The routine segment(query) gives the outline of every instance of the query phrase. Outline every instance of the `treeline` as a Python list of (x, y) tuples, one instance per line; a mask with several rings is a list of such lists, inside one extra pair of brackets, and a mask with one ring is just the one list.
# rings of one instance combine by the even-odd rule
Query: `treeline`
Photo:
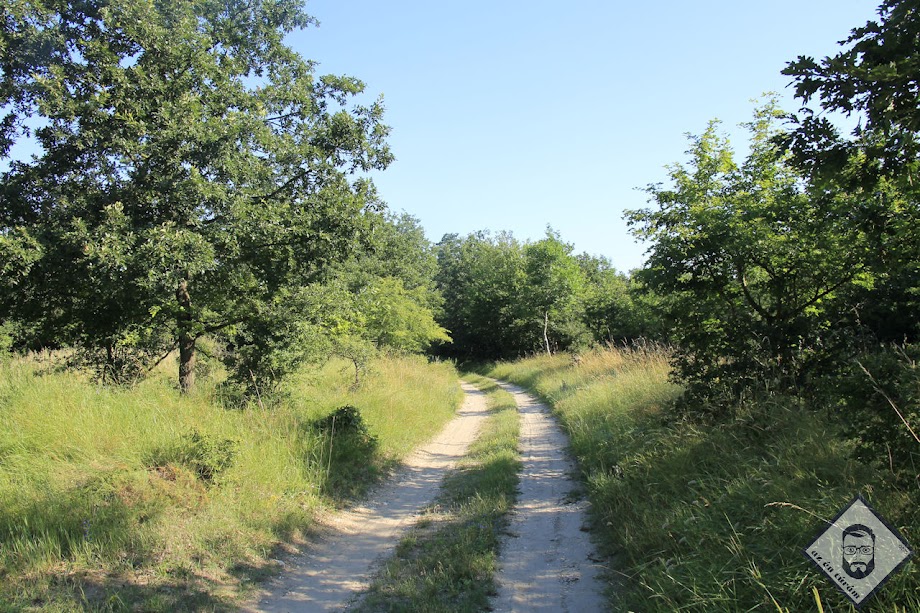
[[(920, 7), (915, 0), (885, 0), (877, 20), (854, 30), (837, 55), (819, 60), (802, 56), (786, 67), (803, 107), (792, 115), (768, 100), (753, 113), (749, 154), (739, 160), (716, 122), (690, 141), (689, 161), (671, 166), (668, 183), (648, 186), (649, 208), (628, 213), (634, 233), (650, 245), (645, 267), (626, 276), (604, 258), (578, 254), (551, 228), (542, 240), (522, 242), (507, 234), (448, 235), (431, 245), (415, 219), (388, 213), (365, 174), (391, 163), (381, 102), (357, 104), (364, 85), (355, 78), (315, 74), (314, 65), (283, 44), (284, 35), (313, 21), (296, 2), (84, 2), (72, 5), (14, 0), (0, 18), (0, 154), (7, 165), (0, 188), (0, 344), (19, 349), (66, 348), (71, 365), (92, 368), (105, 382), (133, 382), (176, 351), (180, 390), (192, 390), (198, 358), (220, 358), (242, 391), (269, 388), (304, 361), (337, 354), (352, 361), (357, 378), (370, 356), (382, 349), (433, 352), (462, 360), (486, 360), (647, 339), (673, 344), (675, 377), (686, 389), (680, 412), (699, 419), (726, 419), (750, 400), (782, 393), (839, 412), (865, 454), (914, 480), (920, 443), (920, 212), (918, 174)], [(841, 133), (827, 117), (841, 111), (860, 119), (852, 134)], [(10, 156), (15, 145), (31, 146), (36, 152), (28, 161)]]
[[(157, 363), (178, 355), (178, 388), (191, 392), (199, 366), (221, 360), (242, 393), (267, 392), (302, 363), (335, 355), (352, 361), (357, 379), (370, 358), (381, 350), (427, 352), (468, 360), (516, 357), (534, 351), (552, 352), (657, 335), (657, 322), (646, 293), (602, 258), (578, 255), (551, 230), (543, 240), (524, 244), (507, 235), (448, 236), (433, 246), (414, 217), (388, 212), (365, 173), (391, 163), (381, 101), (365, 106), (354, 102), (365, 87), (355, 78), (315, 74), (313, 64), (282, 43), (284, 34), (313, 22), (296, 2), (87, 2), (74, 5), (18, 0), (6, 7), (0, 25), (0, 107), (0, 153), (6, 166), (0, 190), (0, 342), (6, 350), (64, 349), (69, 366), (91, 370), (103, 382), (122, 385), (143, 379)], [(31, 158), (13, 155), (16, 146), (35, 151)]]
[(437, 286), (443, 297), (443, 307), (439, 320), (451, 333), (453, 342), (440, 348), (442, 352), (461, 360), (481, 360), (514, 358), (536, 352), (553, 353), (564, 350), (581, 350), (597, 344), (628, 342), (661, 335), (661, 325), (655, 309), (655, 297), (630, 277), (615, 270), (608, 259), (587, 254), (573, 255), (573, 246), (564, 242), (558, 233), (548, 228), (544, 239), (532, 242), (519, 242), (509, 233), (491, 234), (483, 231), (466, 236), (446, 235), (437, 246)]

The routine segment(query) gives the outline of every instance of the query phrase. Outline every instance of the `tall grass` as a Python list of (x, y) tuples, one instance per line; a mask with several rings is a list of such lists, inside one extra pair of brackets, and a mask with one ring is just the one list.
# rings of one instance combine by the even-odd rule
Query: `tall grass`
[[(268, 559), (280, 543), (305, 533), (316, 510), (356, 494), (414, 446), (432, 436), (454, 414), (461, 396), (453, 366), (427, 363), (424, 359), (395, 357), (377, 361), (357, 390), (344, 363), (330, 363), (319, 369), (303, 371), (291, 384), (285, 399), (269, 408), (221, 406), (216, 383), (206, 381), (193, 396), (180, 397), (167, 375), (158, 375), (132, 389), (101, 387), (73, 374), (48, 373), (33, 359), (12, 360), (0, 365), (0, 602), (66, 610), (76, 606), (115, 610), (136, 605), (146, 610), (186, 608), (226, 608), (243, 586), (272, 569)], [(345, 403), (358, 408), (377, 444), (344, 454), (335, 447), (340, 441), (312, 427), (312, 423)], [(188, 460), (191, 454), (224, 454), (213, 475)]]
[[(541, 357), (496, 365), (489, 374), (525, 385), (551, 402), (570, 436), (592, 504), (593, 529), (612, 561), (612, 593), (618, 611), (814, 611), (819, 598), (825, 611), (853, 611), (848, 601), (800, 553), (831, 518), (860, 491), (913, 544), (920, 542), (920, 513), (906, 492), (897, 490), (886, 475), (851, 460), (851, 445), (843, 440), (831, 415), (802, 407), (795, 398), (772, 399), (741, 412), (733, 422), (707, 427), (671, 419), (666, 406), (681, 390), (667, 381), (667, 355), (661, 350), (646, 348), (642, 350), (603, 350), (582, 357), (579, 364), (570, 356)], [(914, 562), (899, 573), (861, 611), (920, 610), (920, 571)]]

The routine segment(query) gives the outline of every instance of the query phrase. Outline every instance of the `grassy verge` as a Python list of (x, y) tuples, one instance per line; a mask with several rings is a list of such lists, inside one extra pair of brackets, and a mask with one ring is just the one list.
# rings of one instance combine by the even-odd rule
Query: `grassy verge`
[[(853, 607), (800, 553), (829, 519), (859, 492), (915, 546), (920, 542), (920, 513), (906, 492), (894, 489), (886, 475), (851, 460), (849, 444), (843, 441), (831, 416), (803, 408), (793, 399), (781, 399), (750, 408), (730, 423), (707, 427), (669, 420), (663, 407), (680, 391), (668, 382), (666, 356), (653, 350), (636, 351), (605, 351), (583, 356), (578, 365), (568, 356), (542, 357), (494, 366), (490, 374), (528, 387), (552, 403), (570, 435), (591, 500), (594, 530), (612, 558), (618, 577), (611, 589), (617, 611), (817, 611), (816, 589), (825, 611), (853, 611)], [(920, 568), (914, 561), (894, 577), (861, 611), (920, 611)]]
[(393, 558), (385, 564), (358, 610), (363, 611), (408, 611), (416, 612), (488, 610), (489, 598), (495, 591), (494, 577), (500, 537), (507, 524), (506, 515), (513, 505), (520, 466), (517, 451), (519, 421), (514, 398), (486, 378), (468, 374), (465, 378), (487, 393), (491, 415), (467, 457), (445, 480), (441, 495), (415, 528), (400, 543)]
[[(376, 362), (360, 387), (352, 389), (353, 378), (344, 364), (334, 363), (298, 376), (284, 401), (270, 408), (222, 408), (214, 381), (205, 381), (194, 395), (180, 398), (167, 375), (157, 376), (132, 389), (101, 388), (73, 374), (42, 374), (33, 358), (0, 363), (0, 604), (0, 611), (35, 607), (47, 610), (210, 610), (231, 607), (245, 587), (277, 568), (270, 560), (279, 544), (308, 532), (314, 512), (358, 493), (411, 448), (435, 434), (454, 414), (461, 397), (454, 368), (414, 358), (391, 358)], [(341, 437), (316, 428), (313, 423), (345, 404), (358, 407), (370, 436)]]

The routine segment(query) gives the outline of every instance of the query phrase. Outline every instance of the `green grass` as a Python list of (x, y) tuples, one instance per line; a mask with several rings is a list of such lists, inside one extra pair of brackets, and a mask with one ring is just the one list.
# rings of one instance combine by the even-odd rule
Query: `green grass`
[[(454, 414), (461, 397), (455, 369), (447, 364), (430, 364), (420, 358), (391, 358), (378, 360), (357, 390), (346, 364), (334, 362), (315, 370), (306, 369), (293, 380), (283, 401), (266, 409), (222, 407), (216, 382), (204, 380), (195, 394), (181, 398), (165, 371), (131, 389), (100, 387), (74, 374), (50, 373), (34, 357), (0, 363), (0, 604), (0, 610), (36, 607), (48, 610), (130, 610), (224, 609), (232, 605), (250, 585), (278, 569), (270, 560), (284, 543), (307, 534), (316, 511), (358, 495), (415, 446), (434, 435)], [(328, 436), (310, 425), (345, 403), (358, 407), (373, 438), (358, 446), (346, 438)]]
[(520, 464), (517, 451), (519, 420), (513, 397), (489, 380), (475, 375), (466, 375), (466, 379), (488, 393), (490, 415), (468, 455), (445, 480), (442, 492), (414, 529), (400, 543), (394, 556), (384, 565), (358, 609), (362, 611), (403, 611), (410, 612), (461, 611), (470, 612), (487, 610), (490, 596), (496, 593), (494, 579), (500, 538), (507, 525), (507, 514), (514, 502)]
[[(830, 519), (859, 492), (916, 548), (920, 540), (920, 512), (908, 493), (895, 489), (887, 475), (851, 460), (851, 445), (842, 439), (831, 415), (802, 408), (794, 398), (776, 399), (743, 411), (730, 423), (706, 427), (669, 419), (666, 408), (680, 390), (667, 382), (667, 356), (661, 351), (649, 349), (638, 351), (605, 350), (583, 356), (578, 365), (570, 356), (543, 357), (495, 365), (488, 374), (526, 386), (550, 402), (570, 435), (592, 506), (593, 529), (610, 558), (616, 578), (610, 588), (617, 611), (817, 611), (816, 589), (825, 612), (853, 611), (853, 607), (800, 552), (824, 526), (820, 518)], [(914, 561), (894, 577), (861, 611), (920, 611), (920, 569)]]

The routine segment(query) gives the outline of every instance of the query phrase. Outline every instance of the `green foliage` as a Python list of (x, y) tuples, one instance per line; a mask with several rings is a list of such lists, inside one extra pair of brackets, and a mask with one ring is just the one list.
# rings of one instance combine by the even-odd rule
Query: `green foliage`
[(365, 485), (374, 473), (375, 466), (366, 460), (378, 454), (379, 441), (377, 437), (371, 433), (359, 410), (350, 404), (338, 408), (328, 415), (312, 422), (309, 427), (322, 438), (323, 452), (318, 461), (319, 469), (325, 466), (326, 474), (322, 488), (323, 493), (340, 500), (350, 498), (362, 492)]
[(422, 287), (411, 290), (404, 287), (400, 279), (389, 277), (377, 280), (364, 288), (357, 297), (357, 309), (365, 318), (364, 330), (366, 337), (377, 346), (388, 347), (403, 351), (416, 352), (425, 350), (433, 343), (449, 343), (451, 339), (446, 330), (436, 323), (431, 309), (426, 306), (428, 291)]
[[(368, 180), (352, 178), (355, 173), (385, 168), (392, 158), (386, 145), (381, 101), (363, 107), (349, 103), (364, 87), (356, 78), (314, 75), (314, 66), (283, 44), (284, 36), (313, 22), (296, 2), (278, 0), (253, 4), (134, 0), (115, 3), (87, 2), (62, 7), (59, 3), (17, 0), (6, 10), (0, 31), (2, 39), (0, 103), (7, 114), (0, 131), (3, 154), (18, 139), (29, 136), (28, 116), (40, 125), (32, 135), (40, 151), (33, 161), (13, 161), (0, 184), (0, 250), (6, 255), (0, 283), (18, 287), (16, 302), (2, 300), (3, 317), (35, 324), (33, 344), (71, 344), (102, 353), (104, 362), (114, 347), (138, 353), (141, 361), (179, 343), (181, 388), (191, 389), (196, 339), (224, 328), (264, 318), (283, 289), (307, 284), (365, 244), (372, 214), (381, 207)], [(251, 352), (272, 349), (270, 344), (249, 347)]]
[[(812, 178), (827, 193), (847, 193), (852, 199), (851, 222), (865, 233), (870, 247), (864, 264), (874, 275), (874, 286), (852, 294), (840, 316), (849, 320), (847, 325), (881, 342), (912, 342), (920, 339), (920, 331), (915, 314), (920, 306), (920, 194), (915, 179), (920, 168), (920, 115), (915, 84), (920, 76), (920, 52), (916, 43), (920, 25), (916, 3), (909, 0), (884, 0), (878, 10), (879, 18), (853, 30), (838, 54), (819, 60), (802, 55), (782, 72), (793, 77), (797, 96), (804, 106), (795, 118), (793, 131), (777, 139), (791, 149), (796, 164), (809, 172)], [(828, 110), (860, 115), (862, 120), (849, 137), (842, 136), (829, 118)], [(820, 102), (820, 110), (810, 107), (811, 102)]]
[[(547, 354), (552, 354), (554, 345), (558, 350), (560, 343), (564, 348), (577, 345), (581, 331), (576, 324), (581, 322), (579, 297), (584, 293), (584, 279), (578, 261), (571, 255), (573, 246), (562, 242), (559, 234), (547, 227), (546, 238), (524, 246), (524, 269), (526, 276), (525, 291), (523, 297), (525, 311), (531, 315), (528, 319), (534, 323), (533, 327), (542, 332), (539, 336), (543, 342), (543, 347)], [(561, 320), (562, 325), (556, 325), (554, 331), (555, 343), (551, 342), (550, 324)]]
[(538, 338), (528, 332), (528, 321), (533, 315), (525, 312), (521, 297), (525, 290), (526, 278), (522, 245), (507, 232), (492, 236), (484, 231), (462, 238), (454, 234), (445, 236), (438, 245), (438, 261), (437, 286), (444, 298), (444, 311), (440, 322), (450, 333), (454, 342), (448, 352), (462, 359), (510, 356), (539, 347)]
[(313, 422), (312, 426), (316, 431), (333, 436), (337, 435), (342, 436), (354, 436), (363, 437), (369, 439), (376, 439), (370, 433), (362, 417), (360, 411), (355, 407), (348, 404), (338, 408), (332, 413), (320, 419)]
[(702, 136), (691, 139), (690, 166), (673, 165), (670, 169), (672, 188), (651, 185), (647, 190), (658, 207), (629, 213), (635, 235), (652, 243), (647, 267), (637, 276), (660, 296), (670, 326), (669, 336), (678, 346), (675, 363), (677, 377), (687, 385), (688, 399), (721, 400), (725, 402), (698, 404), (715, 410), (732, 405), (752, 390), (797, 390), (823, 362), (836, 360), (843, 349), (832, 342), (840, 338), (827, 334), (834, 301), (847, 289), (872, 286), (873, 277), (866, 264), (867, 242), (864, 234), (851, 222), (852, 199), (845, 194), (828, 195), (811, 188), (774, 141), (778, 112), (770, 103), (755, 114), (755, 120), (748, 125), (752, 135), (751, 152), (743, 164), (737, 165), (727, 141), (719, 136), (714, 122)]
[(215, 479), (232, 466), (239, 452), (239, 441), (229, 438), (222, 438), (209, 434), (203, 434), (194, 428), (172, 444), (154, 451), (149, 458), (149, 465), (155, 468), (165, 468), (170, 464), (177, 464), (187, 467), (201, 480), (209, 485), (214, 483)]
[(437, 271), (437, 259), (434, 247), (427, 239), (418, 219), (405, 213), (398, 215), (388, 212), (380, 217), (372, 228), (367, 251), (360, 252), (334, 270), (336, 277), (345, 280), (353, 290), (370, 284), (377, 279), (391, 278), (401, 281), (404, 288), (411, 292), (425, 288), (426, 306), (435, 307), (440, 303), (440, 298), (434, 288), (434, 278)]
[(615, 270), (608, 259), (582, 254), (577, 258), (585, 278), (585, 289), (582, 297), (583, 321), (596, 343), (633, 343), (641, 339), (659, 341), (664, 339), (665, 331), (660, 312), (660, 298), (647, 288), (636, 275), (628, 276)]
[[(851, 611), (848, 601), (800, 553), (816, 534), (858, 491), (867, 495), (875, 508), (912, 543), (918, 539), (918, 504), (908, 488), (893, 483), (887, 469), (877, 470), (852, 460), (852, 445), (842, 439), (837, 415), (802, 411), (797, 399), (778, 397), (739, 408), (732, 419), (705, 428), (690, 421), (668, 419), (666, 406), (681, 390), (668, 382), (668, 356), (657, 350), (586, 353), (577, 364), (564, 355), (497, 364), (490, 374), (525, 385), (550, 401), (568, 433), (591, 503), (592, 531), (612, 561), (614, 610), (662, 612), (684, 611), (763, 610), (814, 611), (814, 589), (818, 590), (826, 610)], [(914, 611), (920, 604), (916, 590), (920, 569), (911, 563), (893, 577), (861, 611)]]
[(8, 356), (12, 349), (14, 340), (12, 335), (13, 329), (12, 325), (7, 322), (0, 322), (0, 359), (3, 359)]
[(856, 442), (855, 453), (858, 458), (888, 471), (906, 487), (913, 487), (916, 499), (920, 504), (920, 345), (906, 345), (902, 347), (884, 348), (860, 357), (834, 389), (840, 400), (838, 414), (849, 436)]
[[(792, 144), (801, 161), (818, 171), (831, 172), (845, 164), (858, 150), (866, 155), (869, 173), (898, 174), (916, 172), (919, 154), (917, 135), (920, 130), (920, 114), (917, 103), (916, 79), (920, 70), (920, 51), (916, 43), (920, 30), (920, 17), (914, 0), (884, 0), (878, 9), (879, 19), (854, 29), (842, 44), (848, 47), (836, 55), (817, 62), (813, 57), (800, 56), (783, 70), (783, 74), (793, 76), (797, 95), (806, 104), (819, 97), (822, 109), (861, 114), (866, 118), (854, 132), (856, 139), (851, 142), (842, 141), (832, 123), (826, 118), (806, 108), (796, 130), (791, 134)], [(873, 138), (862, 138), (869, 133)]]
[(588, 347), (592, 342), (631, 340), (651, 334), (658, 335), (657, 317), (649, 306), (654, 302), (639, 284), (618, 275), (607, 260), (584, 254), (572, 255), (572, 246), (563, 242), (559, 234), (548, 228), (546, 238), (530, 243), (520, 243), (508, 232), (493, 236), (485, 231), (462, 237), (447, 234), (438, 245), (437, 286), (445, 300), (439, 320), (450, 332), (454, 344), (443, 351), (457, 358), (477, 360), (514, 357), (541, 350), (545, 352)]
[[(0, 599), (9, 609), (102, 610), (112, 601), (137, 610), (226, 610), (236, 608), (254, 579), (267, 577), (278, 569), (271, 561), (280, 543), (310, 531), (315, 513), (338, 503), (343, 495), (365, 491), (392, 463), (441, 430), (455, 414), (460, 396), (455, 369), (447, 363), (433, 364), (420, 357), (395, 357), (371, 361), (366, 385), (353, 390), (346, 363), (335, 360), (318, 369), (299, 369), (289, 378), (287, 398), (266, 411), (253, 402), (230, 410), (218, 403), (216, 381), (203, 379), (195, 393), (177, 396), (166, 372), (159, 370), (133, 388), (97, 385), (75, 372), (46, 372), (48, 356), (34, 357), (15, 357), (0, 364), (0, 558)], [(369, 451), (353, 446), (347, 454), (345, 442), (337, 433), (331, 465), (328, 438), (311, 425), (343, 405), (360, 406), (362, 419), (377, 438), (377, 446)]]

